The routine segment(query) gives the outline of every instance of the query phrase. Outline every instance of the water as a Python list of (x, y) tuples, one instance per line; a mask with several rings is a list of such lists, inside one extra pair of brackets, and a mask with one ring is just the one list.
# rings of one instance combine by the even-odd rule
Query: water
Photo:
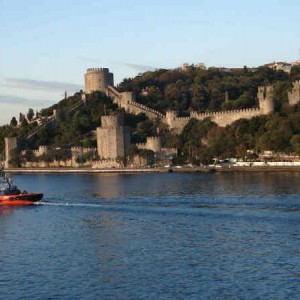
[(300, 173), (246, 174), (165, 174), (123, 175), (112, 174), (72, 175), (15, 175), (15, 182), (19, 187), (46, 193), (42, 204), (29, 207), (9, 208), (0, 207), (0, 299), (185, 299), (300, 299)]

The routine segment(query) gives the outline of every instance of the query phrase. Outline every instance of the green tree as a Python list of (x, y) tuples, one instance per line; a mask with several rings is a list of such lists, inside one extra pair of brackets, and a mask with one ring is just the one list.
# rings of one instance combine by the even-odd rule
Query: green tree
[(10, 126), (15, 127), (18, 125), (17, 119), (14, 117), (13, 116), (10, 122)]
[(27, 113), (27, 118), (30, 122), (33, 118), (34, 116), (34, 110), (31, 108), (30, 107)]

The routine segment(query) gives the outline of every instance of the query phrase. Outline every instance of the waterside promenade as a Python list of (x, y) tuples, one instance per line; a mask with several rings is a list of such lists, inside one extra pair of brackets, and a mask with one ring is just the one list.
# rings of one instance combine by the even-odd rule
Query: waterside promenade
[(300, 172), (300, 166), (230, 166), (232, 167), (225, 166), (220, 167), (172, 167), (168, 168), (164, 167), (150, 168), (105, 168), (101, 169), (87, 168), (25, 168), (12, 168), (6, 169), (6, 173), (36, 173), (34, 174), (43, 173), (68, 173), (72, 174), (97, 173), (120, 173), (124, 174), (141, 173), (172, 173), (170, 172), (179, 173), (221, 173), (244, 172)]

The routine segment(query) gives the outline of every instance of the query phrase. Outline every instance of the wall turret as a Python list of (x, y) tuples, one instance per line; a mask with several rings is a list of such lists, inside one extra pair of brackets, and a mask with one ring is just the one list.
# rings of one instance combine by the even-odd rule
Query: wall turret
[(161, 139), (158, 135), (157, 137), (147, 137), (146, 148), (153, 151), (153, 152), (157, 153), (161, 152)]
[(170, 110), (166, 112), (166, 117), (165, 117), (167, 125), (171, 128), (175, 127), (174, 126), (175, 121), (176, 122), (177, 115), (175, 111), (170, 111)]
[(288, 97), (289, 105), (294, 105), (300, 102), (300, 80), (293, 82), (293, 87), (291, 91), (288, 92)]
[(262, 113), (263, 114), (268, 114), (274, 112), (273, 90), (273, 86), (260, 86), (259, 88), (258, 86), (258, 91), (257, 95), (259, 102), (259, 106)]

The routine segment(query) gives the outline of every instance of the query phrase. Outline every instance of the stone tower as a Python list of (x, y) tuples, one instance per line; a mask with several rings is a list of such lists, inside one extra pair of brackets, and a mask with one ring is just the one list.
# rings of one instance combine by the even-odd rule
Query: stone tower
[(17, 152), (18, 150), (18, 139), (15, 137), (7, 137), (3, 140), (5, 140), (5, 168), (9, 168), (12, 167), (11, 160), (13, 157), (14, 156), (18, 154)]
[(127, 153), (127, 150), (130, 144), (130, 128), (124, 126), (124, 115), (122, 114), (111, 116), (101, 116), (101, 127), (97, 128), (97, 148), (100, 159), (113, 159), (125, 157)]
[(146, 148), (153, 151), (153, 152), (157, 153), (161, 152), (161, 147), (162, 149), (161, 143), (161, 139), (158, 135), (158, 137), (147, 137)]
[(289, 92), (288, 93), (288, 97), (289, 105), (294, 105), (300, 102), (300, 80), (293, 82), (293, 87), (291, 91)]
[(108, 68), (88, 68), (85, 74), (85, 91), (87, 94), (91, 93), (95, 91), (100, 91), (106, 93), (108, 86), (113, 86), (114, 82), (113, 73), (110, 73)]
[(258, 96), (260, 110), (261, 110), (263, 114), (268, 114), (274, 112), (273, 90), (273, 86), (260, 86), (259, 88), (258, 86), (258, 91), (257, 98)]

